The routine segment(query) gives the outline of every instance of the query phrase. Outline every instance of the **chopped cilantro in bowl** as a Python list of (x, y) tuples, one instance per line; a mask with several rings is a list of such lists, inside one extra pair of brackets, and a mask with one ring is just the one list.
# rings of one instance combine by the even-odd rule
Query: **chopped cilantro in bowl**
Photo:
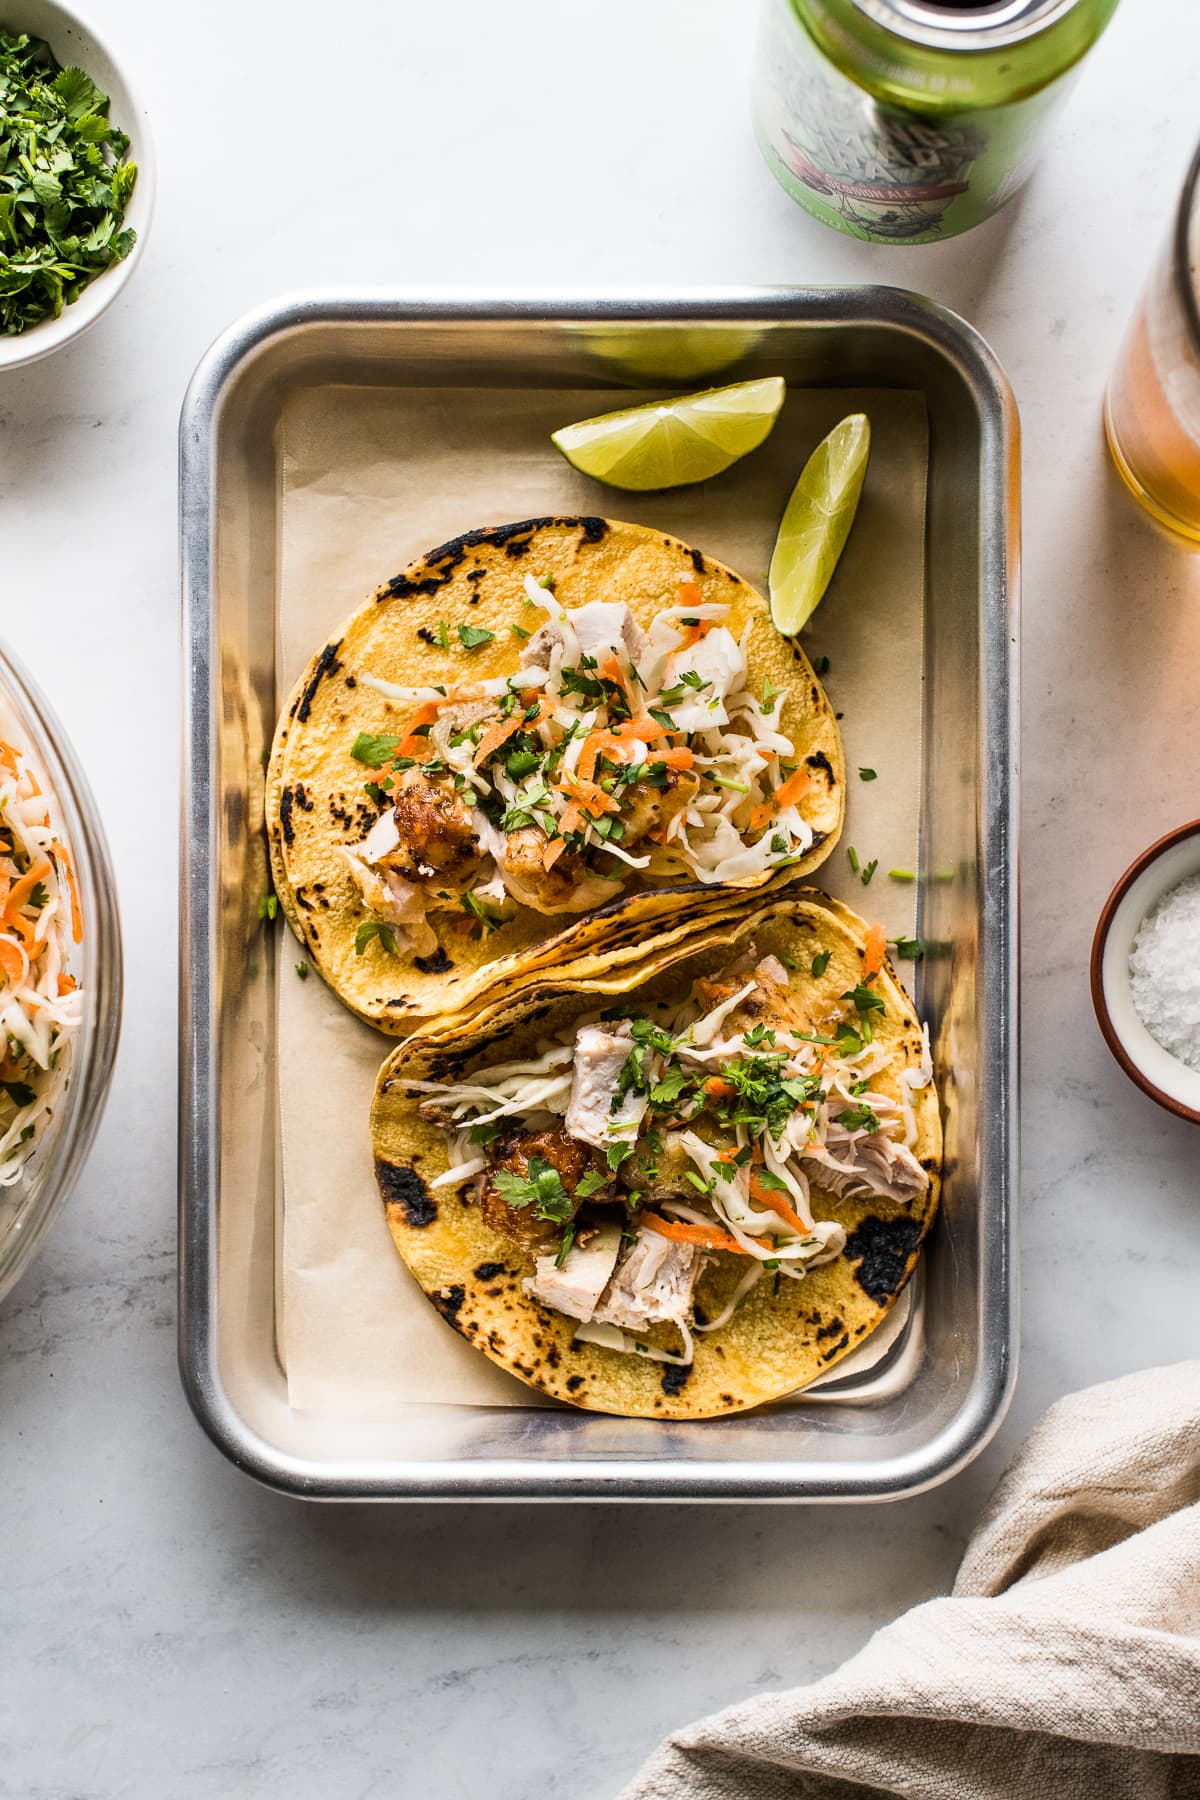
[(92, 30), (57, 0), (18, 1), (0, 9), (0, 368), (33, 361), (82, 333), (100, 316), (123, 287), (140, 255), (153, 206), (153, 153), (145, 114), (112, 56)]

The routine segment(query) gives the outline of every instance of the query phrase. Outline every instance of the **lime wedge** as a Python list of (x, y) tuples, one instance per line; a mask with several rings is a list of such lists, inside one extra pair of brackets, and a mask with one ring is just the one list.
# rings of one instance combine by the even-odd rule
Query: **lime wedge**
[(574, 468), (613, 487), (638, 491), (667, 488), (699, 482), (723, 471), (766, 439), (784, 402), (786, 387), (783, 377), (770, 377), (622, 410), (567, 426), (552, 434), (552, 441)]
[(870, 428), (866, 414), (852, 414), (843, 419), (820, 443), (808, 461), (794, 489), (781, 522), (769, 569), (769, 593), (772, 619), (781, 635), (796, 636), (812, 615), (828, 587), (854, 521), (869, 460)]

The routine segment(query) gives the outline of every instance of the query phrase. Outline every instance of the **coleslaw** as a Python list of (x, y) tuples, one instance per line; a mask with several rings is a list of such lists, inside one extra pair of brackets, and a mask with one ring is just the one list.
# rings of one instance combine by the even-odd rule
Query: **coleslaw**
[(54, 1117), (69, 1076), (72, 1041), (83, 1019), (84, 995), (70, 966), (73, 948), (82, 942), (83, 923), (69, 851), (58, 833), (51, 804), (25, 751), (0, 735), (0, 1188), (16, 1185)]

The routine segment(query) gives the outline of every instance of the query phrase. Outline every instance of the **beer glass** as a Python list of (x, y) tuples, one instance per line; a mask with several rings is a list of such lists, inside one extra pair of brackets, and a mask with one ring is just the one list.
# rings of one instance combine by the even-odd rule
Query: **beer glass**
[(1104, 408), (1105, 429), (1112, 457), (1128, 488), (1148, 511), (1173, 531), (1200, 544), (1200, 149), (1188, 172), (1170, 234), (1136, 307), (1109, 381)]

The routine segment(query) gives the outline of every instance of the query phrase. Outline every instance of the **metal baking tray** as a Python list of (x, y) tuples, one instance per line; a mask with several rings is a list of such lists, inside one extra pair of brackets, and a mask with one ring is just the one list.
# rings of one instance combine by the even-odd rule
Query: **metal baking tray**
[[(186, 702), (182, 868), (180, 1112), (180, 1358), (184, 1387), (200, 1422), (231, 1461), (265, 1483), (301, 1496), (330, 1499), (858, 1500), (905, 1496), (946, 1479), (979, 1451), (1002, 1417), (1016, 1373), (1014, 1221), (1017, 1177), (1016, 794), (1019, 501), (1018, 422), (1010, 387), (986, 344), (962, 321), (930, 301), (896, 289), (865, 287), (606, 296), (315, 294), (284, 299), (236, 324), (201, 361), (186, 398), (181, 425), (182, 568)], [(284, 397), (298, 385), (324, 382), (489, 388), (614, 386), (612, 366), (599, 367), (595, 347), (616, 341), (653, 365), (655, 343), (671, 331), (711, 341), (722, 381), (783, 372), (791, 385), (900, 387), (924, 393), (931, 436), (927, 496), (921, 871), (957, 871), (954, 880), (921, 879), (921, 933), (946, 949), (918, 965), (917, 1001), (939, 1044), (948, 1133), (943, 1212), (924, 1259), (919, 1331), (900, 1334), (905, 1379), (833, 1387), (820, 1404), (787, 1406), (700, 1423), (629, 1421), (551, 1408), (419, 1407), (389, 1426), (383, 1454), (378, 1428), (293, 1412), (275, 1345), (276, 1159), (272, 1089), (274, 955), (255, 905), (267, 882), (261, 823), (262, 761), (276, 711), (277, 478), (275, 429)]]

